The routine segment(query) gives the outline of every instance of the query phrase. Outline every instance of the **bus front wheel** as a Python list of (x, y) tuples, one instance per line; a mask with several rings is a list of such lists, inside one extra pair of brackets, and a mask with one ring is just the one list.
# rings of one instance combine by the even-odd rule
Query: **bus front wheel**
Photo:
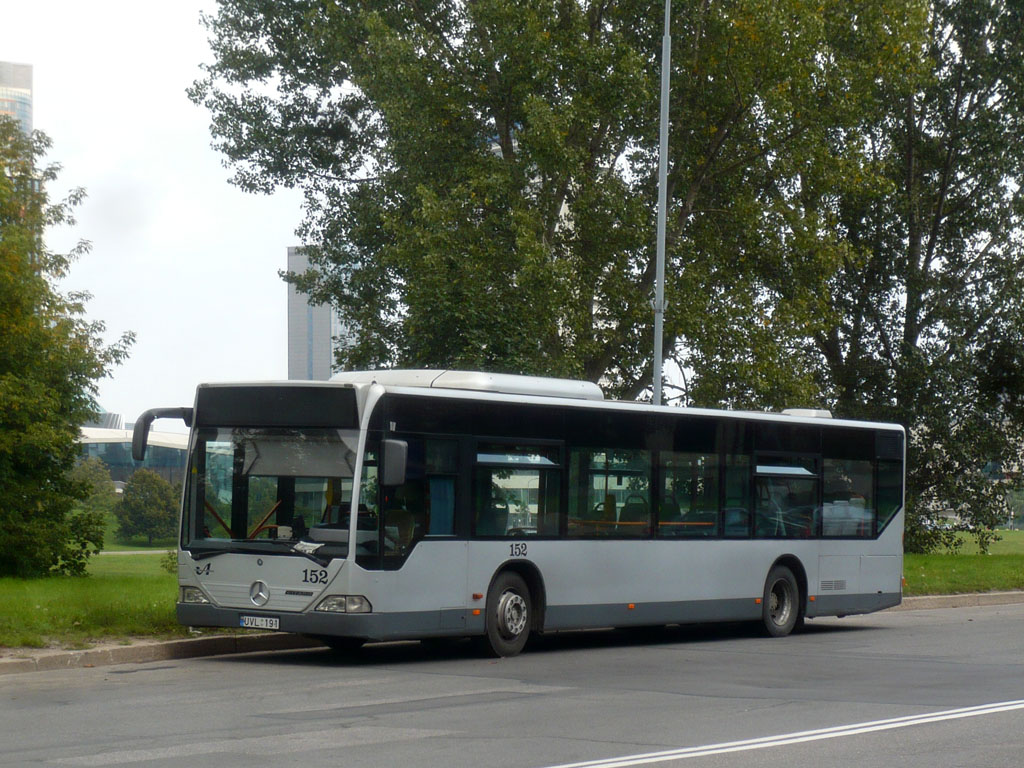
[(762, 618), (767, 634), (773, 637), (782, 637), (790, 634), (796, 626), (800, 618), (799, 589), (796, 579), (789, 568), (780, 565), (774, 567), (769, 573), (765, 583), (762, 606)]
[(529, 589), (523, 578), (517, 573), (510, 571), (503, 571), (495, 578), (488, 591), (486, 607), (486, 650), (496, 656), (503, 657), (513, 656), (520, 653), (528, 640), (532, 618), (532, 607)]

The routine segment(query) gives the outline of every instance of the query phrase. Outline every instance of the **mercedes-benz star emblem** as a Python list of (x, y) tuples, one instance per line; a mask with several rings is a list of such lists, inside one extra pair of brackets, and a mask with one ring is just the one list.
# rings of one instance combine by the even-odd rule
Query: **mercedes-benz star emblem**
[(268, 602), (270, 594), (268, 586), (262, 581), (256, 581), (251, 586), (249, 592), (251, 602), (257, 606), (263, 606)]

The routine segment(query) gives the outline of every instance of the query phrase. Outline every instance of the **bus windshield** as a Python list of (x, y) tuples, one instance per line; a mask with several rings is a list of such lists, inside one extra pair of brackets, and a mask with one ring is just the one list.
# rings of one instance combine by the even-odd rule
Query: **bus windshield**
[[(347, 529), (359, 433), (354, 430), (327, 429), (237, 428), (204, 428), (197, 431), (185, 508), (183, 543), (221, 548), (231, 542), (295, 541), (307, 537), (310, 527)], [(338, 535), (339, 543), (347, 539)]]

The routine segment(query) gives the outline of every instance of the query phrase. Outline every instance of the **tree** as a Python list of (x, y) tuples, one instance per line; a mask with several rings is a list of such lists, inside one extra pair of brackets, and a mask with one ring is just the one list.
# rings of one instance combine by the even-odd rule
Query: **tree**
[(887, 181), (882, 195), (843, 190), (831, 202), (849, 255), (830, 283), (828, 294), (830, 325), (808, 338), (803, 355), (816, 361), (817, 374), (835, 410), (845, 416), (891, 419), (908, 426), (909, 550), (935, 546), (939, 534), (920, 523), (942, 511), (952, 511), (973, 525), (984, 548), (991, 537), (990, 526), (1006, 518), (1006, 493), (1013, 485), (994, 481), (988, 466), (1020, 466), (1024, 457), (1024, 146), (1024, 10), (1019, 3), (991, 0), (971, 3), (931, 0), (928, 35), (922, 46), (924, 67), (881, 92), (882, 100), (865, 112), (859, 132), (868, 146), (867, 156)]
[(54, 288), (73, 260), (89, 250), (82, 242), (67, 256), (46, 250), (42, 236), (47, 226), (72, 223), (71, 210), (85, 193), (76, 189), (65, 202), (51, 203), (45, 187), (55, 179), (58, 167), (40, 165), (50, 141), (39, 132), (24, 137), (13, 120), (0, 117), (0, 575), (32, 576), (51, 572), (82, 574), (89, 555), (102, 546), (102, 527), (93, 516), (73, 514), (74, 503), (86, 495), (86, 488), (69, 476), (78, 453), (76, 441), (81, 425), (95, 413), (96, 382), (127, 354), (131, 334), (108, 346), (103, 343), (104, 324), (84, 319), (85, 294), (62, 295)]
[(178, 493), (173, 485), (151, 470), (139, 469), (134, 472), (125, 485), (123, 493), (115, 508), (115, 512), (119, 525), (119, 535), (125, 539), (137, 536), (146, 536), (151, 546), (154, 538), (168, 538), (174, 536), (178, 520)]
[[(189, 96), (212, 111), (214, 140), (235, 169), (234, 183), (251, 192), (296, 185), (305, 191), (307, 216), (300, 231), (314, 269), (288, 278), (318, 301), (333, 304), (354, 332), (339, 361), (345, 367), (409, 365), (579, 376), (602, 381), (615, 395), (637, 397), (650, 382), (661, 15), (637, 0), (582, 2), (571, 0), (439, 2), (296, 2), (285, 4), (222, 0), (217, 16), (205, 18), (215, 58)], [(675, 3), (667, 287), (666, 344), (690, 368), (713, 372), (725, 357), (750, 386), (727, 393), (735, 401), (808, 399), (817, 391), (812, 366), (798, 340), (824, 321), (823, 289), (847, 254), (847, 244), (833, 235), (834, 216), (805, 204), (805, 198), (878, 185), (864, 160), (865, 143), (842, 139), (857, 128), (860, 105), (913, 65), (925, 19), (922, 3), (777, 0)]]
[[(686, 378), (682, 398), (686, 403), (772, 409), (795, 404), (830, 406), (838, 415), (896, 421), (908, 427), (909, 548), (934, 546), (921, 519), (951, 509), (975, 524), (984, 545), (989, 525), (1002, 515), (1007, 484), (994, 482), (985, 465), (1020, 464), (1024, 427), (1024, 266), (1021, 249), (1024, 10), (1007, 0), (880, 2), (731, 0), (674, 4), (665, 342)], [(602, 381), (614, 396), (641, 397), (650, 375), (656, 140), (661, 16), (648, 3), (560, 1), (266, 3), (222, 0), (217, 16), (207, 18), (215, 59), (190, 95), (212, 111), (214, 139), (236, 170), (235, 183), (252, 192), (297, 185), (306, 193), (306, 219), (300, 231), (315, 268), (289, 278), (316, 300), (334, 304), (355, 333), (339, 359), (343, 366), (446, 366), (576, 376)]]
[(77, 504), (77, 509), (82, 512), (97, 515), (101, 521), (105, 521), (107, 516), (113, 512), (114, 506), (118, 499), (117, 493), (107, 465), (100, 459), (96, 457), (87, 457), (76, 462), (70, 473), (71, 480), (86, 487), (86, 496)]

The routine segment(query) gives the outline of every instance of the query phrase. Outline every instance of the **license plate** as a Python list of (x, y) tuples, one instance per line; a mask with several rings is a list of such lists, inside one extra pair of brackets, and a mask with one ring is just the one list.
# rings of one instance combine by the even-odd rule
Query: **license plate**
[(240, 627), (247, 628), (267, 629), (274, 630), (279, 629), (279, 620), (277, 617), (245, 616), (240, 616)]

